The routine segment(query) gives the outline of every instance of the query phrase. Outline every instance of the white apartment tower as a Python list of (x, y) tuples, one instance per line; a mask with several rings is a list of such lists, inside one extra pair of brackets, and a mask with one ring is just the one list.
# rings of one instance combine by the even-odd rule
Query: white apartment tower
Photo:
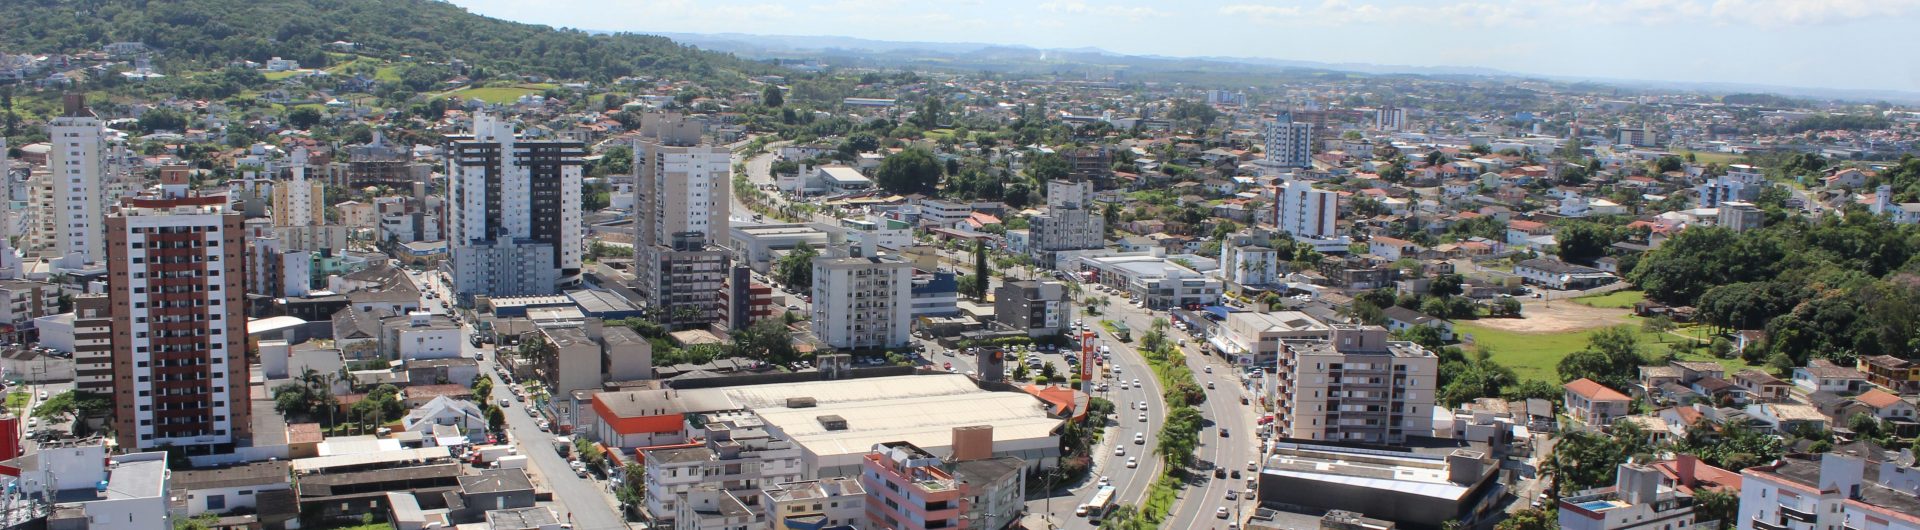
[(634, 145), (636, 180), (635, 192), (636, 236), (636, 288), (649, 301), (654, 320), (675, 329), (703, 326), (723, 319), (719, 296), (726, 280), (730, 252), (720, 244), (729, 232), (731, 193), (731, 152), (726, 147), (703, 144), (704, 125), (681, 116), (667, 114), (649, 116), (642, 128), (642, 139)]
[(1338, 211), (1338, 193), (1314, 188), (1308, 181), (1286, 180), (1279, 190), (1280, 197), (1276, 202), (1276, 224), (1279, 230), (1298, 238), (1323, 239), (1335, 238), (1340, 235), (1337, 227)]
[(1408, 436), (1424, 436), (1431, 432), (1439, 363), (1435, 354), (1412, 342), (1390, 341), (1388, 331), (1380, 326), (1334, 326), (1329, 339), (1282, 340), (1276, 371), (1276, 427), (1280, 436), (1298, 439), (1348, 441), (1388, 444), (1404, 443)]
[(1375, 109), (1375, 130), (1391, 132), (1404, 130), (1407, 124), (1407, 114), (1406, 109), (1397, 107), (1385, 106)]
[(102, 122), (85, 105), (81, 94), (68, 94), (65, 99), (65, 112), (49, 121), (49, 139), (53, 146), (49, 159), (54, 211), (41, 213), (53, 216), (55, 254), (68, 259), (67, 267), (78, 268), (83, 264), (96, 262), (104, 258), (102, 189), (108, 145), (107, 133)]
[(273, 188), (273, 222), (276, 227), (300, 227), (321, 225), (324, 221), (324, 183), (319, 180), (308, 180), (306, 175), (308, 167), (308, 151), (304, 148), (298, 148), (291, 154), (288, 181), (278, 183)]
[(872, 242), (863, 237), (850, 245), (829, 245), (830, 255), (816, 257), (813, 262), (812, 311), (811, 328), (816, 337), (835, 349), (870, 349), (902, 347), (909, 343), (912, 317), (911, 294), (913, 265), (896, 257), (878, 255)]
[(224, 196), (180, 196), (126, 200), (104, 222), (100, 236), (104, 238), (112, 319), (111, 337), (114, 378), (113, 417), (121, 449), (143, 451), (169, 445), (197, 454), (229, 454), (236, 443), (249, 438), (251, 409), (248, 382), (242, 215), (231, 211)]
[(1093, 186), (1091, 182), (1079, 179), (1062, 179), (1048, 182), (1047, 212), (1031, 217), (1029, 252), (1036, 261), (1048, 264), (1053, 262), (1055, 253), (1062, 251), (1096, 249), (1104, 247), (1104, 218), (1092, 205)]
[(458, 296), (464, 301), (475, 295), (499, 296), (549, 294), (578, 281), (584, 254), (581, 185), (586, 146), (579, 142), (533, 140), (517, 136), (511, 124), (484, 112), (475, 114), (471, 136), (452, 137), (446, 172), (449, 177), (448, 262)]
[(1311, 138), (1312, 123), (1292, 122), (1290, 113), (1283, 112), (1271, 120), (1264, 123), (1263, 132), (1265, 157), (1269, 164), (1284, 168), (1308, 168), (1312, 166)]

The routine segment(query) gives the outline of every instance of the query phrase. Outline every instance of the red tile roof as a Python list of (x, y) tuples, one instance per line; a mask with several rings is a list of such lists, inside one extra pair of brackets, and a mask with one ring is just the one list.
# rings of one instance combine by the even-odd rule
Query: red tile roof
[(1901, 402), (1900, 397), (1876, 388), (1865, 393), (1859, 395), (1854, 398), (1857, 401), (1877, 409), (1883, 409), (1887, 407), (1895, 405)]
[(1599, 383), (1586, 378), (1564, 384), (1565, 389), (1593, 401), (1631, 401), (1631, 398), (1620, 392)]

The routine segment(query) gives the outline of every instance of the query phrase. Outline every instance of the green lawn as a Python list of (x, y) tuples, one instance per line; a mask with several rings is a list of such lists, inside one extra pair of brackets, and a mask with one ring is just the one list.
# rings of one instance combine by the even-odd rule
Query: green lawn
[(1580, 304), (1598, 308), (1611, 308), (1630, 309), (1637, 303), (1645, 300), (1644, 293), (1640, 291), (1623, 290), (1604, 294), (1576, 298), (1572, 301)]
[(1675, 152), (1675, 154), (1684, 158), (1689, 152), (1695, 155), (1695, 161), (1700, 164), (1713, 163), (1719, 164), (1723, 166), (1738, 163), (1742, 163), (1745, 157), (1742, 155), (1730, 153), (1714, 152), (1688, 151), (1683, 150)]
[(18, 415), (24, 412), (28, 404), (31, 400), (31, 395), (26, 392), (15, 392), (7, 394), (6, 398), (5, 405), (8, 410)]
[(277, 81), (286, 79), (305, 72), (301, 70), (288, 70), (290, 71), (266, 72), (262, 74), (264, 78), (270, 81)]
[[(1491, 348), (1494, 362), (1513, 369), (1519, 378), (1558, 382), (1556, 368), (1560, 359), (1571, 353), (1585, 349), (1588, 343), (1588, 338), (1595, 329), (1556, 333), (1523, 333), (1493, 329), (1470, 321), (1455, 321), (1456, 334), (1473, 336), (1476, 347)], [(1640, 337), (1642, 354), (1650, 356), (1669, 352), (1670, 344), (1685, 343), (1688, 339), (1671, 334), (1652, 334), (1640, 329), (1641, 321), (1638, 317), (1629, 317), (1623, 325), (1629, 326)], [(1729, 375), (1742, 369), (1752, 367), (1740, 359), (1717, 359), (1703, 349), (1696, 349), (1678, 356), (1682, 360), (1713, 361), (1723, 365)]]

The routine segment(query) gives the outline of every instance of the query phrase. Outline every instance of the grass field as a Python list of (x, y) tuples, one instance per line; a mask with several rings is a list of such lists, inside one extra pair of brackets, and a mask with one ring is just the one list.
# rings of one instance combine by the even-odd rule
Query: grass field
[(1629, 309), (1639, 302), (1644, 301), (1644, 293), (1640, 291), (1623, 290), (1599, 295), (1587, 296), (1573, 299), (1574, 302), (1591, 307)]
[[(1493, 352), (1492, 359), (1498, 364), (1512, 368), (1519, 378), (1558, 382), (1557, 363), (1567, 355), (1587, 348), (1590, 335), (1599, 328), (1555, 333), (1526, 333), (1495, 329), (1468, 321), (1457, 321), (1455, 326), (1456, 334), (1472, 335), (1476, 347), (1487, 348)], [(1671, 334), (1653, 334), (1640, 329), (1642, 320), (1636, 317), (1629, 317), (1622, 325), (1628, 326), (1640, 339), (1642, 355), (1650, 356), (1667, 353), (1671, 348), (1670, 344), (1685, 344), (1689, 339)], [(1709, 361), (1723, 364), (1729, 375), (1742, 369), (1753, 367), (1740, 359), (1718, 359), (1700, 349), (1679, 355), (1680, 360)]]
[(1743, 162), (1745, 157), (1741, 155), (1731, 153), (1688, 151), (1676, 151), (1677, 155), (1684, 158), (1688, 152), (1694, 154), (1696, 162), (1701, 164), (1712, 163), (1716, 163), (1723, 166)]
[(15, 392), (7, 394), (5, 404), (7, 410), (18, 415), (24, 412), (31, 399), (31, 395), (26, 392)]
[(262, 74), (264, 78), (270, 81), (277, 81), (286, 79), (305, 72), (301, 70), (288, 70), (290, 71), (266, 72)]

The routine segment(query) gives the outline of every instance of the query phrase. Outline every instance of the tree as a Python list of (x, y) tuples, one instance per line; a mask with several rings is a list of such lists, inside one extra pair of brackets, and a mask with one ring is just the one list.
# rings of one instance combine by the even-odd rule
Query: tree
[(924, 193), (933, 191), (941, 175), (942, 168), (931, 152), (923, 148), (913, 147), (885, 157), (875, 173), (876, 183), (882, 188), (893, 193)]
[(161, 107), (152, 109), (143, 113), (138, 120), (138, 125), (141, 131), (149, 134), (159, 131), (184, 131), (188, 121), (181, 113), (170, 108)]
[(1522, 305), (1517, 299), (1509, 296), (1501, 298), (1495, 302), (1493, 308), (1496, 314), (1511, 317), (1521, 317)]
[(772, 319), (766, 319), (755, 322), (748, 326), (735, 329), (732, 335), (731, 348), (736, 356), (778, 364), (785, 364), (797, 359), (798, 355), (792, 335), (782, 322)]
[(471, 388), (474, 396), (481, 403), (486, 403), (490, 401), (493, 384), (491, 378), (483, 375), (475, 378)]
[(1610, 227), (1590, 222), (1568, 222), (1555, 236), (1558, 248), (1558, 256), (1564, 261), (1575, 263), (1590, 263), (1595, 259), (1604, 256), (1607, 248), (1617, 241)]
[(77, 410), (75, 400), (75, 394), (72, 390), (55, 395), (43, 401), (32, 412), (33, 417), (45, 420), (62, 421), (73, 417)]
[(784, 103), (784, 98), (781, 89), (777, 85), (769, 83), (763, 90), (762, 95), (762, 104), (769, 107), (781, 107)]
[(984, 241), (976, 241), (973, 251), (975, 260), (974, 273), (976, 280), (974, 296), (977, 300), (985, 300), (990, 287), (991, 271), (988, 264), (986, 247)]
[(1717, 526), (1707, 529), (1732, 527), (1739, 508), (1739, 496), (1719, 488), (1696, 488), (1694, 494), (1694, 517), (1696, 522), (1695, 526), (1699, 526), (1700, 521), (1718, 522)]
[(1670, 317), (1663, 315), (1659, 315), (1645, 319), (1642, 323), (1641, 330), (1646, 333), (1657, 335), (1659, 342), (1664, 343), (1668, 332), (1674, 328), (1674, 323)]
[(1866, 438), (1877, 436), (1879, 433), (1881, 425), (1879, 420), (1871, 414), (1864, 412), (1858, 412), (1849, 418), (1847, 422), (1848, 428), (1861, 437)]
[(1037, 182), (1043, 184), (1052, 180), (1064, 179), (1070, 175), (1071, 167), (1062, 156), (1054, 153), (1041, 153), (1033, 158), (1026, 168), (1026, 173)]
[(1461, 274), (1447, 273), (1433, 277), (1429, 285), (1429, 294), (1442, 297), (1459, 295), (1463, 293), (1464, 278)]
[(299, 106), (288, 112), (286, 118), (289, 125), (296, 129), (309, 129), (318, 124), (322, 118), (322, 116), (318, 109), (308, 106)]
[(1557, 530), (1559, 526), (1556, 510), (1541, 508), (1525, 508), (1515, 512), (1497, 524), (1494, 530)]
[(493, 432), (500, 432), (505, 430), (507, 421), (504, 411), (497, 405), (488, 405), (486, 413), (489, 427)]
[(800, 289), (811, 289), (812, 285), (813, 261), (818, 255), (818, 251), (812, 248), (809, 244), (802, 242), (775, 262), (774, 276), (776, 280), (791, 288)]

